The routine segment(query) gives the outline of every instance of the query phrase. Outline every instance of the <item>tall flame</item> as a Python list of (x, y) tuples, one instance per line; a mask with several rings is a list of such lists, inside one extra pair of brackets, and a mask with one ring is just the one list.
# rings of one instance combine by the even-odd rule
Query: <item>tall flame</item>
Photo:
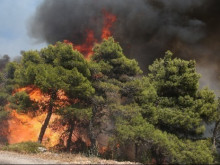
[[(46, 113), (41, 113), (43, 114), (34, 117), (33, 118), (31, 114), (19, 114), (14, 110), (13, 110), (10, 115), (10, 119), (8, 121), (8, 133), (7, 137), (9, 144), (11, 144), (28, 141), (37, 141), (40, 130), (43, 122), (46, 117)], [(47, 130), (43, 139), (43, 144), (48, 147), (52, 147), (59, 143), (60, 136), (61, 132), (55, 132), (49, 126)], [(51, 123), (56, 120), (59, 119), (59, 116), (55, 115), (53, 115), (51, 119)]]
[[(41, 129), (41, 127), (46, 117), (46, 112), (43, 111), (43, 107), (39, 106), (40, 109), (35, 112), (37, 113), (30, 112), (27, 114), (22, 113), (18, 113), (14, 110), (13, 109), (11, 113), (8, 122), (8, 133), (7, 137), (8, 141), (10, 144), (22, 142), (27, 141), (37, 141), (37, 139)], [(45, 105), (49, 102), (50, 98), (50, 96), (42, 93), (40, 89), (36, 88), (33, 86), (27, 86), (29, 87), (20, 88), (15, 91), (16, 92), (26, 91), (28, 93), (31, 100), (36, 102), (40, 105)], [(65, 128), (60, 125), (61, 129), (58, 131), (54, 131), (50, 124), (49, 125), (45, 133), (45, 135), (43, 139), (43, 144), (47, 146), (48, 147), (52, 147), (59, 143), (61, 133), (63, 132)], [(55, 103), (62, 106), (62, 102), (63, 104), (67, 98), (62, 91), (58, 91), (58, 97), (63, 100), (60, 104), (60, 102)], [(51, 118), (50, 123), (52, 123), (57, 120), (60, 119), (60, 116), (53, 114)]]
[(103, 39), (107, 39), (108, 38), (112, 35), (111, 30), (111, 28), (113, 24), (116, 20), (116, 16), (111, 13), (107, 12), (108, 11), (103, 10), (104, 18), (105, 16), (104, 22), (104, 26), (102, 30), (102, 34), (101, 38)]
[[(40, 105), (38, 110), (34, 113), (30, 112), (26, 114), (22, 113), (19, 113), (13, 109), (10, 114), (10, 117), (7, 122), (8, 124), (8, 131), (4, 131), (7, 133), (7, 139), (10, 145), (11, 144), (28, 141), (37, 141), (42, 125), (45, 119), (47, 114), (44, 110), (45, 107), (42, 105), (47, 105), (50, 100), (50, 96), (46, 94), (42, 93), (40, 89), (33, 86), (29, 86), (17, 89), (14, 93), (24, 91), (28, 93), (31, 100), (36, 102)], [(63, 134), (67, 129), (68, 131), (67, 125), (62, 125), (61, 118), (59, 115), (53, 114), (44, 136), (42, 143), (47, 147), (53, 147), (59, 144)], [(82, 130), (76, 127), (73, 134), (72, 139), (73, 142), (77, 141), (80, 137), (88, 146), (90, 143), (89, 139), (86, 133), (82, 133)], [(55, 106), (62, 107), (69, 104), (69, 100), (64, 91), (60, 90), (57, 93), (59, 99), (55, 102)], [(64, 136), (62, 140), (64, 141), (64, 145), (66, 145), (67, 136)], [(73, 102), (79, 102), (76, 98)]]
[[(87, 37), (84, 43), (80, 45), (77, 45), (68, 40), (64, 40), (64, 43), (70, 44), (73, 48), (77, 50), (83, 54), (87, 60), (89, 60), (93, 54), (92, 47), (93, 49), (94, 44), (98, 42), (94, 35), (94, 31), (90, 30), (87, 30), (86, 33), (87, 33)], [(103, 25), (101, 37), (99, 38), (103, 39), (101, 40), (109, 38), (112, 34), (111, 32), (111, 28), (116, 20), (116, 16), (115, 15), (104, 10), (103, 11), (104, 19), (104, 23)]]
[(92, 49), (94, 45), (94, 43), (98, 42), (97, 41), (95, 37), (94, 36), (94, 32), (91, 30), (87, 30), (87, 37), (85, 43), (84, 43), (81, 45), (75, 45), (71, 42), (67, 40), (63, 40), (65, 41), (63, 42), (71, 45), (85, 56), (86, 59), (90, 59), (90, 56), (93, 54)]
[[(11, 110), (10, 118), (8, 120), (8, 124), (7, 139), (10, 144), (22, 142), (27, 141), (37, 141), (38, 136), (40, 132), (41, 127), (45, 119), (47, 114), (44, 110), (44, 105), (47, 105), (50, 99), (50, 96), (41, 92), (41, 90), (33, 86), (29, 86), (23, 88), (17, 89), (14, 93), (18, 92), (25, 91), (29, 94), (31, 100), (37, 102), (39, 105), (39, 109), (34, 113), (29, 112), (28, 114), (20, 113), (14, 110)], [(61, 117), (55, 114), (53, 114), (43, 139), (43, 144), (48, 147), (52, 147), (59, 144), (61, 138), (67, 127), (58, 122)], [(64, 40), (64, 43), (70, 44), (74, 49), (76, 49), (84, 55), (88, 61), (93, 54), (92, 47), (99, 41), (95, 38), (94, 31), (88, 29), (86, 32), (87, 37), (84, 43), (80, 45), (75, 44), (67, 40)], [(103, 10), (104, 20), (102, 32), (100, 39), (106, 39), (112, 35), (111, 30), (112, 25), (116, 20), (116, 16)], [(86, 132), (83, 133), (79, 128), (75, 128), (74, 133), (72, 139), (73, 142), (80, 138), (88, 145), (90, 145), (90, 141), (88, 137)], [(63, 106), (67, 105), (69, 101), (64, 92), (62, 91), (58, 91), (58, 101), (55, 102), (55, 105)], [(67, 137), (64, 137), (65, 142)]]

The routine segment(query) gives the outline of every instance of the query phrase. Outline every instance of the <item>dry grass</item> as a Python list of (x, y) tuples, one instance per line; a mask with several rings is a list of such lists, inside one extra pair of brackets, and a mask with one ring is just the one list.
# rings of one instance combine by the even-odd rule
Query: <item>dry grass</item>
[(39, 158), (51, 160), (57, 160), (61, 162), (65, 162), (73, 164), (141, 164), (139, 163), (125, 161), (127, 162), (120, 162), (113, 160), (107, 160), (96, 157), (87, 157), (83, 155), (79, 154), (75, 154), (61, 153), (57, 154), (59, 153), (44, 152), (46, 153), (39, 153), (32, 156), (35, 156)]
[[(12, 145), (6, 146), (0, 146), (0, 150), (4, 150), (18, 152), (22, 157), (23, 153), (27, 159), (30, 158), (37, 158), (46, 160), (51, 161), (57, 161), (62, 163), (75, 164), (141, 164), (139, 163), (131, 162), (127, 161), (121, 162), (113, 160), (109, 160), (103, 159), (93, 156), (88, 157), (81, 154), (60, 153), (48, 152), (34, 152), (32, 151), (37, 151), (32, 148), (36, 149), (36, 146), (31, 144), (31, 146), (28, 142), (28, 150), (26, 150), (26, 144), (21, 143), (19, 144)], [(30, 150), (31, 147), (31, 152), (29, 152)]]
[(12, 144), (4, 146), (3, 147), (2, 145), (1, 150), (10, 151), (14, 151), (20, 153), (36, 153), (40, 152), (39, 147), (44, 147), (40, 144), (35, 142), (23, 142), (21, 143)]

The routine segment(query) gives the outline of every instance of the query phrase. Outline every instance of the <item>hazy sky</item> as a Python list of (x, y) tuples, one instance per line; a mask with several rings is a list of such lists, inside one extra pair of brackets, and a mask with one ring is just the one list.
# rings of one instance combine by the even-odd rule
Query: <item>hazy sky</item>
[(0, 55), (8, 54), (11, 58), (20, 55), (20, 51), (23, 50), (35, 49), (39, 49), (45, 46), (47, 44), (43, 43), (36, 43), (36, 41), (30, 38), (27, 33), (27, 29), (28, 21), (30, 18), (34, 13), (37, 7), (42, 1), (43, 0), (0, 0)]

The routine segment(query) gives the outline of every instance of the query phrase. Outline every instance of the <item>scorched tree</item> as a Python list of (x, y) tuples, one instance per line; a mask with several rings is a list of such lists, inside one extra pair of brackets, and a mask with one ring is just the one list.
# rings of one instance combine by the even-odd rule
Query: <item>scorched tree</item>
[[(50, 45), (46, 48), (42, 49), (40, 52), (36, 51), (28, 51), (23, 53), (21, 62), (14, 72), (14, 76), (17, 84), (21, 87), (32, 86), (38, 88), (45, 94), (50, 96), (49, 102), (45, 103), (44, 107), (46, 107), (47, 115), (39, 133), (38, 141), (41, 143), (46, 130), (52, 116), (53, 112), (60, 108), (59, 104), (55, 104), (58, 99), (59, 101), (58, 94), (59, 91), (64, 91), (64, 92), (68, 98), (70, 105), (72, 99), (83, 99), (87, 98), (93, 94), (94, 90), (91, 85), (88, 79), (90, 77), (90, 73), (87, 62), (81, 54), (77, 51), (73, 49), (70, 45), (59, 42), (54, 45)], [(18, 103), (16, 100), (13, 102)]]

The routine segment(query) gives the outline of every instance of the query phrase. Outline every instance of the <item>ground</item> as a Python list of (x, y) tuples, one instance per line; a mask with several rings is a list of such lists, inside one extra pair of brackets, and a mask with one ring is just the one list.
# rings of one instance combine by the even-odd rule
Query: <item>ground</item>
[(96, 157), (88, 157), (78, 154), (71, 154), (61, 153), (57, 154), (55, 153), (47, 152), (36, 154), (22, 154), (13, 152), (1, 151), (0, 152), (0, 164), (137, 164), (139, 163), (129, 162), (117, 162), (119, 161), (101, 159)]

